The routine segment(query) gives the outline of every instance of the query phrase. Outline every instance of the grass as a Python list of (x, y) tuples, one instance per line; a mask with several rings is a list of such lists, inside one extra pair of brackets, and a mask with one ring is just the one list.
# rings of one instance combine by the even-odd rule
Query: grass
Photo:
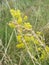
[[(22, 48), (21, 50), (16, 48), (16, 44), (17, 42), (16, 38), (15, 31), (8, 26), (7, 24), (12, 18), (12, 17), (9, 10), (11, 10), (8, 8), (19, 9), (25, 14), (23, 15), (27, 15), (28, 17), (28, 23), (29, 21), (32, 25), (33, 27), (33, 31), (34, 29), (36, 33), (36, 31), (40, 31), (44, 32), (46, 39), (46, 44), (48, 42), (49, 45), (49, 27), (47, 31), (47, 25), (45, 28), (45, 24), (46, 26), (49, 22), (49, 0), (0, 0), (0, 38), (2, 42), (2, 45), (0, 47), (0, 62), (2, 58), (3, 58), (2, 63), (1, 65), (37, 65), (35, 61), (35, 64), (33, 63), (32, 62), (29, 55), (28, 54), (26, 50), (26, 49), (22, 51)], [(43, 65), (49, 65), (49, 64), (48, 60), (49, 62), (49, 58), (46, 62), (45, 60), (40, 64)], [(31, 52), (35, 50), (32, 50), (32, 44), (31, 46), (30, 44), (31, 48), (30, 52), (33, 54), (33, 52)], [(4, 52), (5, 56), (4, 58), (3, 55), (3, 54)], [(9, 47), (8, 45), (9, 43)]]

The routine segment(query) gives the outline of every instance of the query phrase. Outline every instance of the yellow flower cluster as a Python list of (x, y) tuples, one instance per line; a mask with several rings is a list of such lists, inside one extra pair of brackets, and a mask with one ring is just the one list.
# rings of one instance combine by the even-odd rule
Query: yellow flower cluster
[[(38, 40), (34, 36), (27, 36), (27, 35), (25, 35), (26, 31), (23, 30), (27, 30), (27, 33), (28, 33), (28, 30), (32, 30), (32, 25), (29, 22), (26, 22), (28, 18), (26, 15), (25, 16), (22, 16), (22, 13), (20, 12), (20, 10), (14, 10), (14, 9), (11, 9), (10, 12), (13, 18), (14, 17), (15, 20), (14, 20), (14, 23), (13, 22), (11, 22), (8, 24), (11, 28), (16, 28), (17, 30), (21, 31), (22, 34), (24, 34), (24, 36), (23, 36), (26, 42), (28, 42), (29, 43), (30, 41), (33, 41), (33, 43), (35, 43), (35, 44), (39, 44)], [(18, 34), (16, 38), (17, 39), (17, 42), (18, 44), (16, 45), (17, 48), (21, 47), (22, 44), (22, 47), (24, 46), (23, 40), (22, 40), (22, 36), (18, 32)], [(37, 35), (40, 35), (41, 34), (41, 32), (37, 32)], [(16, 25), (18, 25), (16, 26)], [(18, 26), (18, 27), (17, 26)]]
[(47, 46), (45, 47), (47, 52), (49, 53), (49, 47)]
[[(31, 29), (32, 27), (33, 26), (29, 23), (24, 22), (24, 24), (23, 22), (24, 19), (24, 21), (28, 19), (28, 17), (26, 16), (22, 17), (22, 12), (21, 14), (20, 10), (17, 10), (11, 9), (10, 12), (13, 18), (14, 17), (16, 19), (16, 23), (18, 23), (18, 24), (24, 26), (25, 29)], [(13, 29), (15, 27), (14, 24), (10, 23), (9, 22), (9, 26), (12, 27), (13, 25)], [(23, 23), (23, 24), (23, 25), (21, 24)]]
[(24, 16), (24, 20), (27, 20), (29, 18), (26, 16)]
[(26, 42), (29, 42), (31, 39), (29, 36), (25, 35), (24, 34), (24, 38)]
[[(40, 59), (43, 60), (47, 59), (49, 56), (49, 47), (47, 46), (46, 46), (44, 51), (43, 49)], [(45, 50), (46, 50), (46, 51), (45, 52)]]
[(32, 25), (29, 23), (24, 23), (25, 30), (26, 29), (32, 29)]
[(22, 36), (20, 34), (16, 36), (18, 42), (22, 42)]
[(19, 23), (17, 24), (21, 24), (22, 22), (22, 17), (19, 17), (17, 22)]
[[(12, 28), (15, 28), (17, 32), (16, 31), (17, 35), (16, 37), (17, 41), (16, 47), (19, 49), (23, 48), (24, 50), (25, 46), (25, 44), (26, 42), (28, 47), (29, 47), (29, 50), (33, 51), (32, 50), (32, 49), (35, 50), (32, 48), (30, 47), (33, 47), (33, 45), (37, 45), (37, 48), (36, 48), (39, 53), (39, 59), (42, 60), (47, 59), (49, 55), (49, 48), (46, 44), (46, 46), (44, 50), (43, 47), (40, 46), (40, 42), (38, 40), (40, 39), (42, 43), (43, 41), (43, 44), (45, 40), (43, 40), (42, 35), (43, 37), (43, 33), (38, 31), (37, 31), (35, 36), (33, 35), (31, 31), (32, 31), (32, 25), (28, 22), (27, 21), (28, 17), (26, 16), (22, 16), (22, 12), (21, 14), (20, 10), (17, 10), (11, 9), (10, 12), (12, 16), (14, 19), (11, 23), (10, 21), (8, 25)], [(37, 39), (38, 36), (39, 39)], [(37, 34), (37, 38), (36, 36)], [(25, 43), (24, 42), (25, 39)], [(41, 52), (41, 56), (40, 54)], [(48, 56), (47, 54), (48, 52)], [(23, 41), (23, 39), (24, 39), (24, 40)], [(32, 43), (34, 44), (31, 44)], [(36, 46), (34, 46), (34, 47), (35, 47)], [(46, 51), (45, 52), (45, 50), (46, 50)], [(47, 52), (47, 53), (46, 54), (46, 52)], [(37, 57), (37, 59), (38, 59), (38, 58)]]
[(34, 41), (32, 42), (38, 45), (39, 43), (37, 39), (33, 36), (31, 36), (31, 40)]
[[(39, 44), (38, 40), (34, 38), (36, 37), (33, 36), (29, 36), (25, 35), (23, 36), (27, 44), (27, 42), (30, 43), (28, 42), (33, 41), (33, 43), (38, 44)], [(22, 36), (20, 34), (16, 36), (18, 42), (20, 43), (24, 42), (22, 40)], [(19, 47), (19, 44), (15, 45), (17, 46), (18, 45)], [(22, 46), (24, 46), (23, 44)], [(20, 45), (21, 47), (21, 44)]]
[(39, 48), (41, 47), (37, 48), (37, 50), (41, 52), (41, 48)]
[(21, 36), (20, 34), (16, 36), (18, 42), (20, 42), (15, 46), (18, 48), (24, 48), (25, 45), (24, 44), (22, 41), (22, 34)]
[(12, 28), (16, 28), (15, 24), (12, 22), (11, 21), (8, 25)]
[(42, 33), (38, 31), (36, 33), (39, 35), (43, 34)]
[(15, 18), (15, 17), (17, 18), (22, 15), (21, 14), (20, 10), (16, 10), (12, 9), (10, 11), (11, 15)]
[[(11, 9), (10, 12), (13, 18), (14, 16), (15, 20), (16, 18), (15, 23), (21, 24), (22, 23), (22, 19), (20, 10), (17, 10)], [(12, 28), (15, 28), (17, 26), (13, 23), (11, 21), (8, 25)]]
[(15, 46), (18, 48), (24, 48), (25, 44), (24, 46), (24, 43), (19, 43)]
[[(21, 46), (22, 45), (22, 47), (24, 47), (24, 43), (22, 43), (23, 41), (22, 41), (22, 36), (20, 34), (16, 36), (17, 40), (20, 43), (16, 45), (17, 49), (19, 45)], [(29, 41), (31, 40), (29, 36), (26, 35), (24, 35), (24, 38), (27, 43)], [(21, 44), (22, 43), (22, 44)]]

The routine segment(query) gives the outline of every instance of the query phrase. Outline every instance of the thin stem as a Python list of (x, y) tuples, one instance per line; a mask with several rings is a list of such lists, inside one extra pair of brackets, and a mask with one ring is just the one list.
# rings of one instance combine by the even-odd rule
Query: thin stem
[(13, 32), (12, 31), (8, 44), (6, 48), (5, 47), (5, 52), (1, 60), (1, 63), (3, 61), (4, 57), (6, 54), (8, 49), (13, 36)]

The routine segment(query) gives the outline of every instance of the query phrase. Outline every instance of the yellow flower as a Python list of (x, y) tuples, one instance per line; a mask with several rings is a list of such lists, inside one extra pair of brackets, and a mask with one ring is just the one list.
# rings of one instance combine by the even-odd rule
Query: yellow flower
[(42, 54), (40, 58), (42, 60), (46, 59), (44, 58), (46, 57)]
[(27, 20), (29, 18), (26, 16), (24, 16), (24, 20)]
[(38, 40), (33, 36), (31, 36), (31, 40), (36, 44), (39, 44)]
[(21, 24), (22, 22), (22, 17), (19, 17), (18, 20), (18, 24)]
[(26, 42), (30, 41), (32, 39), (30, 37), (25, 35), (24, 38)]
[(17, 26), (13, 23), (11, 21), (8, 25), (12, 28), (15, 28)]
[[(45, 60), (49, 58), (49, 47), (48, 46), (45, 47), (45, 50), (43, 50), (40, 58), (41, 60)], [(46, 50), (46, 51), (45, 51)], [(48, 54), (47, 54), (48, 53)]]
[(15, 17), (17, 15), (16, 10), (12, 9), (11, 8), (10, 12), (13, 17)]
[(36, 44), (39, 44), (38, 40), (36, 39), (35, 38), (33, 42)]
[(24, 23), (24, 28), (27, 29), (32, 29), (32, 25), (29, 23)]
[(37, 31), (36, 33), (39, 35), (41, 35), (41, 32)]
[(24, 48), (24, 43), (20, 43), (15, 46), (18, 48)]
[(40, 46), (39, 48), (37, 48), (38, 51), (42, 51), (41, 50)]
[(22, 42), (22, 36), (20, 35), (17, 36), (17, 41), (20, 42)]
[(12, 16), (17, 18), (17, 16), (18, 18), (21, 14), (20, 10), (17, 10), (17, 11), (13, 9), (11, 9), (10, 12)]
[(49, 47), (47, 46), (45, 47), (47, 52), (49, 52)]
[(41, 55), (40, 59), (43, 60), (47, 59), (47, 55), (45, 50), (43, 50)]
[(34, 41), (34, 36), (31, 36), (31, 40)]
[(17, 17), (20, 17), (21, 15), (21, 14), (20, 10), (17, 10), (16, 13), (17, 13)]

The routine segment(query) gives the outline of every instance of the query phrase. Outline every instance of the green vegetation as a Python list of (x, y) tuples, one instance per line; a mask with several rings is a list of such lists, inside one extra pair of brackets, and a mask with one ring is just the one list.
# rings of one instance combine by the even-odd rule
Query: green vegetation
[(49, 0), (0, 0), (0, 65), (49, 65)]

